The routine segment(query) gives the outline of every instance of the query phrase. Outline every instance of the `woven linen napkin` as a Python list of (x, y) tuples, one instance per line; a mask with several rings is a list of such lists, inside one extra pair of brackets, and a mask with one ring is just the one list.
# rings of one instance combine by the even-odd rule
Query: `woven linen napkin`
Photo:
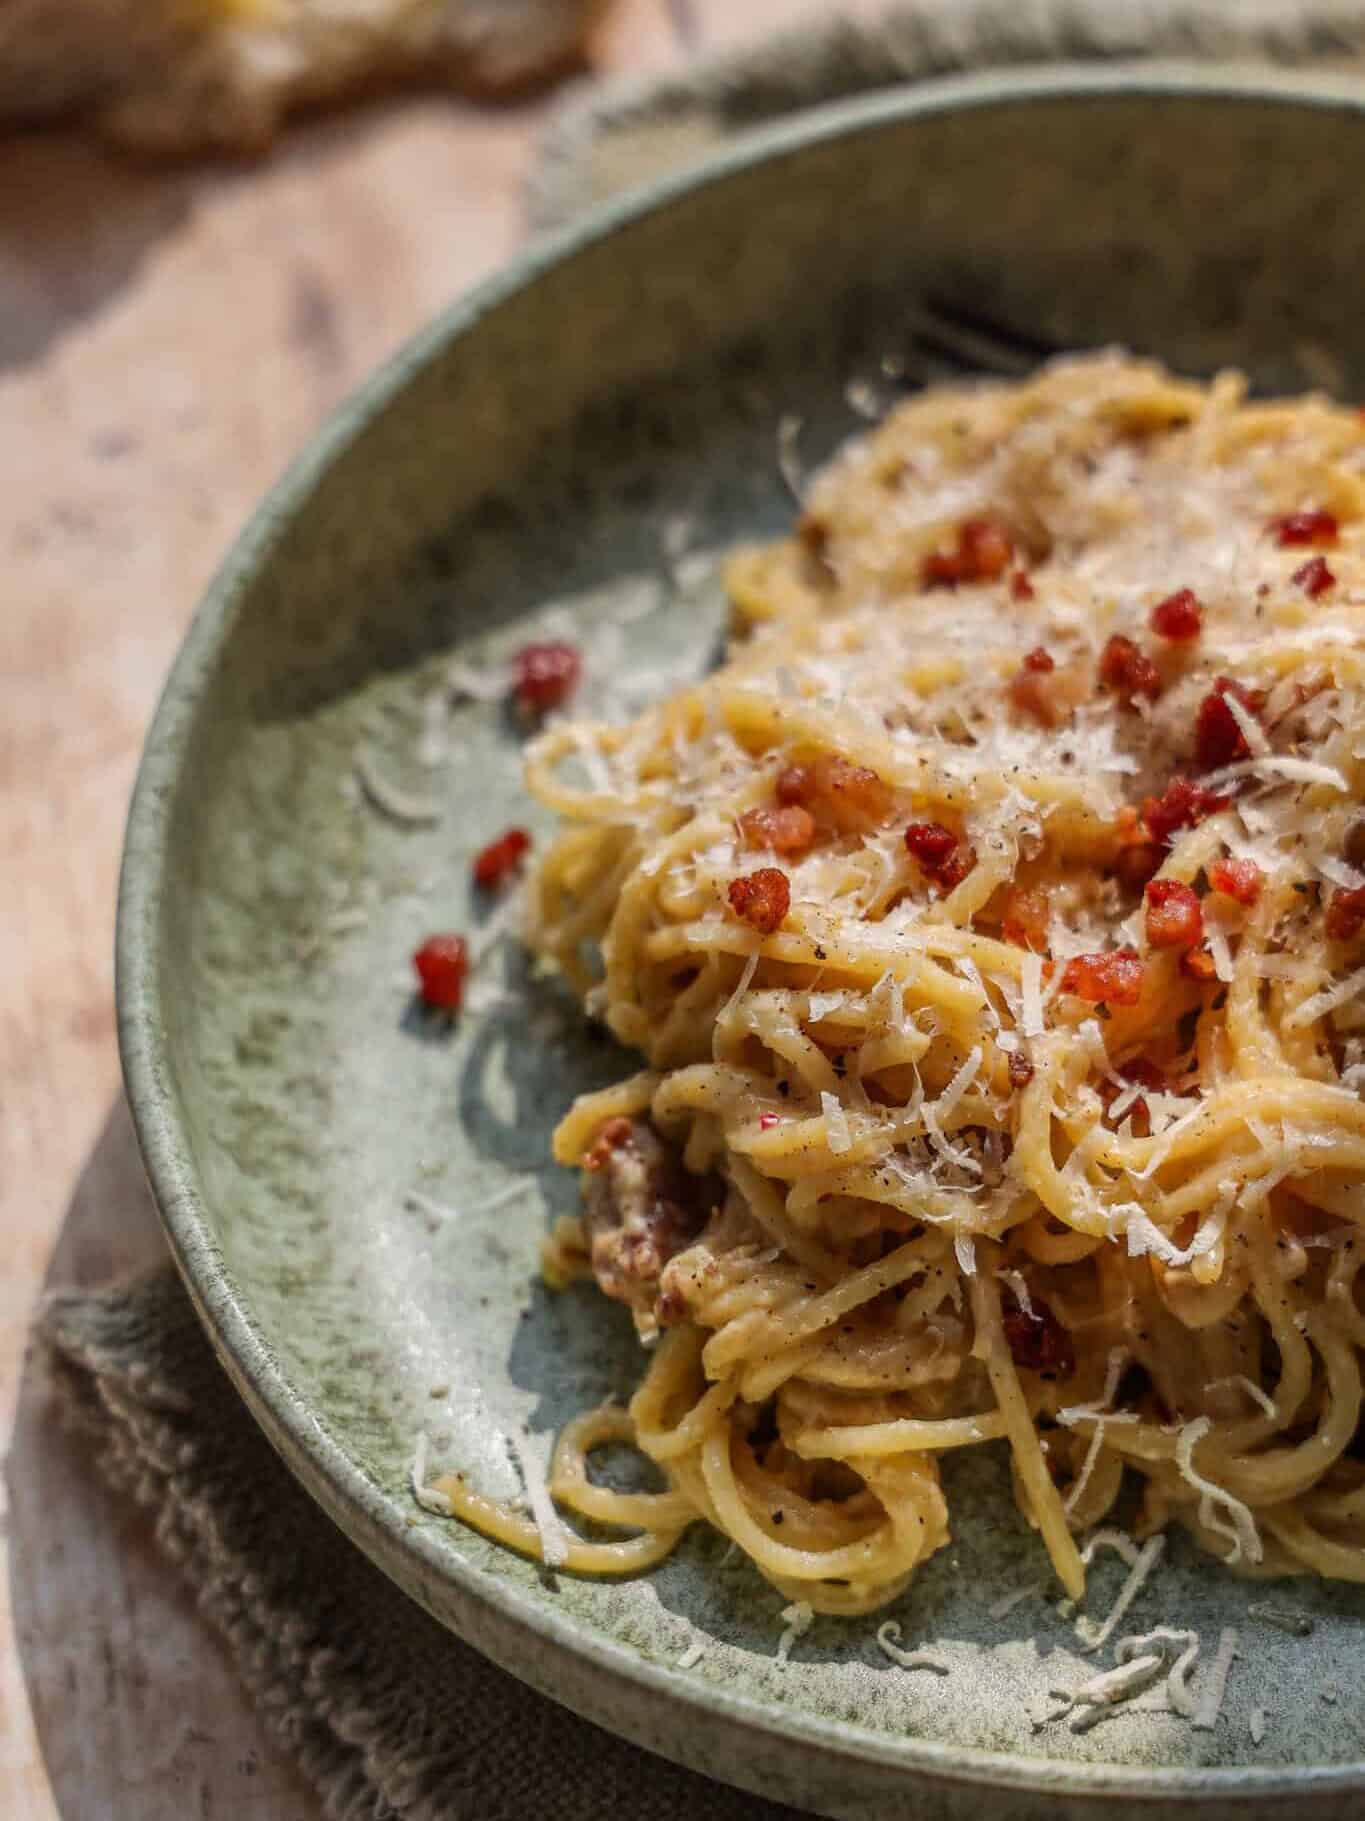
[[(792, 1812), (718, 1787), (600, 1732), (492, 1667), (407, 1600), (315, 1507), (258, 1431), (215, 1360), (170, 1264), (146, 1277), (98, 1292), (60, 1291), (50, 1296), (38, 1321), (57, 1404), (107, 1479), (150, 1512), (170, 1569), (196, 1590), (205, 1616), (225, 1637), (268, 1728), (318, 1788), (326, 1815), (343, 1821), (498, 1821), (544, 1812), (561, 1821), (669, 1821), (703, 1811), (715, 1821), (776, 1821)], [(529, 204), (535, 225), (546, 225), (779, 113), (833, 97), (986, 64), (1154, 53), (1353, 64), (1365, 50), (1365, 12), (1358, 5), (1234, 0), (1196, 6), (1164, 0), (929, 0), (896, 8), (878, 25), (835, 23), (711, 59), (649, 84), (620, 83), (565, 102), (550, 126)]]

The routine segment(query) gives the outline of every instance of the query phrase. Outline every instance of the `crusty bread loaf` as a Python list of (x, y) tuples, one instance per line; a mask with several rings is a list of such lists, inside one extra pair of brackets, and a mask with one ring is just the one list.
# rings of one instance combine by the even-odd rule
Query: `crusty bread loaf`
[(289, 114), (397, 85), (430, 84), (489, 94), (517, 91), (568, 66), (581, 56), (589, 27), (606, 0), (3, 0), (0, 4), (0, 126), (80, 112), (121, 145), (147, 152), (176, 156), (207, 152), (242, 153), (264, 149)]

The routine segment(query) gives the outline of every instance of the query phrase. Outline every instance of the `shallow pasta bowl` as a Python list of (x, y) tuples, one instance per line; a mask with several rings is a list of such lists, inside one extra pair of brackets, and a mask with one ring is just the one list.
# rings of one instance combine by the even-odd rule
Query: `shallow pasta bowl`
[[(527, 822), (515, 729), (481, 685), (528, 637), (569, 634), (589, 652), (588, 695), (654, 691), (708, 663), (724, 613), (715, 558), (729, 543), (790, 521), (789, 481), (906, 386), (972, 366), (1023, 372), (1049, 350), (1120, 341), (1194, 373), (1235, 362), (1267, 389), (1365, 382), (1363, 97), (1344, 82), (1147, 67), (970, 80), (838, 106), (764, 133), (539, 245), (439, 320), (341, 410), (254, 517), (200, 608), (151, 730), (130, 818), (118, 931), (120, 1029), (130, 1102), (173, 1249), (222, 1360), (275, 1445), (330, 1515), (410, 1594), (495, 1660), (597, 1722), (718, 1777), (838, 1816), (1064, 1816), (1267, 1812), (1287, 1796), (1307, 1815), (1354, 1815), (1365, 1796), (1365, 1598), (1349, 1588), (1296, 1583), (1272, 1596), (1315, 1627), (1306, 1639), (1252, 1617), (1256, 1594), (1174, 1540), (1131, 1616), (1241, 1638), (1220, 1716), (1207, 1730), (1143, 1709), (1080, 1733), (1031, 1725), (1030, 1707), (1087, 1668), (1069, 1622), (1038, 1589), (1046, 1567), (993, 1457), (948, 1463), (957, 1534), (893, 1611), (906, 1644), (932, 1642), (948, 1677), (902, 1672), (876, 1646), (876, 1622), (821, 1620), (779, 1664), (780, 1598), (699, 1526), (650, 1578), (617, 1584), (553, 1577), (459, 1525), (417, 1510), (407, 1485), (415, 1438), (425, 1430), (434, 1460), (510, 1492), (509, 1434), (543, 1456), (550, 1431), (639, 1374), (630, 1325), (597, 1297), (540, 1288), (536, 1252), (546, 1221), (576, 1196), (548, 1162), (550, 1128), (573, 1094), (630, 1067), (488, 927), (472, 1006), (453, 1029), (433, 1027), (410, 1008), (406, 957), (432, 927), (474, 928), (469, 857), (509, 822)], [(1120, 1563), (1096, 1574), (1095, 1602), (1112, 1601)], [(444, 714), (452, 665), (471, 696)]]

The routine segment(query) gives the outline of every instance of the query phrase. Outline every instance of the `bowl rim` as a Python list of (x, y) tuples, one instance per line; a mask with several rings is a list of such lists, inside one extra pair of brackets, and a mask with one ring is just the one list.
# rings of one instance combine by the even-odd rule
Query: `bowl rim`
[[(1348, 1763), (1293, 1766), (1177, 1766), (1067, 1763), (872, 1731), (855, 1722), (818, 1717), (701, 1681), (652, 1662), (437, 1545), (434, 1532), (406, 1526), (411, 1512), (371, 1480), (290, 1380), (219, 1249), (177, 1105), (173, 1062), (162, 1017), (162, 962), (157, 939), (167, 882), (170, 827), (183, 760), (218, 663), (232, 639), (251, 580), (329, 467), (434, 359), (546, 273), (701, 189), (810, 149), (926, 116), (1023, 104), (1174, 98), (1305, 107), (1358, 114), (1365, 110), (1365, 86), (1346, 76), (1165, 59), (1100, 65), (1065, 63), (918, 83), (821, 106), (753, 131), (679, 171), (654, 179), (535, 239), (408, 339), (335, 408), (248, 518), (200, 599), (154, 709), (132, 792), (119, 879), (115, 949), (117, 1028), (125, 1088), (147, 1174), (177, 1267), (220, 1360), (268, 1439), (327, 1514), (400, 1588), (448, 1626), (450, 1609), (480, 1633), (476, 1647), (501, 1666), (577, 1710), (669, 1756), (674, 1751), (653, 1726), (632, 1728), (620, 1699), (644, 1691), (679, 1731), (702, 1720), (724, 1721), (830, 1766), (873, 1765), (945, 1787), (1010, 1790), (1022, 1794), (1163, 1801), (1326, 1796), (1365, 1790), (1365, 1758)], [(581, 1703), (565, 1690), (584, 1666), (606, 1685), (606, 1697)], [(439, 1582), (450, 1594), (443, 1604), (426, 1591)]]

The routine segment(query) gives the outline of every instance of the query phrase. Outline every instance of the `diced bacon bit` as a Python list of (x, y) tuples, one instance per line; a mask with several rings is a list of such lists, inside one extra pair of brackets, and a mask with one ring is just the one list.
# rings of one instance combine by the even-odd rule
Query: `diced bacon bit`
[(774, 796), (782, 808), (801, 807), (843, 832), (868, 833), (888, 820), (895, 809), (894, 793), (875, 770), (855, 764), (838, 754), (825, 754), (809, 762), (795, 762), (782, 768), (774, 781)]
[(953, 832), (937, 822), (909, 824), (905, 832), (905, 844), (908, 851), (928, 877), (945, 891), (952, 891), (976, 865), (975, 849), (964, 846)]
[(1202, 911), (1198, 897), (1190, 886), (1175, 880), (1158, 878), (1150, 881), (1145, 888), (1147, 937), (1152, 946), (1187, 950), (1197, 945), (1203, 937)]
[(415, 952), (412, 959), (419, 983), (419, 992), (424, 1003), (431, 1008), (453, 1013), (460, 1009), (469, 968), (468, 948), (464, 938), (455, 934), (437, 934), (427, 938)]
[(1331, 512), (1320, 509), (1307, 509), (1284, 515), (1272, 521), (1270, 527), (1281, 546), (1329, 546), (1336, 543), (1339, 530), (1338, 520)]
[(786, 874), (779, 869), (768, 867), (732, 880), (728, 888), (728, 899), (735, 916), (763, 934), (771, 934), (781, 925), (790, 907), (790, 886)]
[(963, 881), (974, 868), (977, 862), (976, 850), (968, 844), (959, 848), (934, 877), (944, 892), (952, 891)]
[(1010, 578), (1010, 597), (1017, 601), (1027, 601), (1035, 598), (1035, 590), (1027, 572), (1022, 569), (1015, 569)]
[(809, 811), (798, 805), (783, 805), (776, 807), (756, 807), (739, 816), (738, 827), (746, 845), (792, 856), (803, 854), (812, 846), (815, 835), (815, 822)]
[(582, 1168), (593, 1173), (605, 1168), (612, 1152), (630, 1140), (633, 1129), (632, 1120), (623, 1116), (613, 1116), (604, 1122), (598, 1131), (592, 1145), (583, 1157)]
[(1134, 890), (1141, 890), (1160, 867), (1164, 850), (1160, 844), (1151, 838), (1151, 832), (1145, 820), (1129, 805), (1119, 811), (1115, 825), (1119, 843), (1114, 862), (1114, 871), (1121, 881)]
[(1246, 906), (1254, 904), (1260, 895), (1265, 875), (1257, 862), (1243, 859), (1223, 858), (1213, 862), (1208, 869), (1209, 883), (1214, 891)]
[(1099, 678), (1101, 683), (1114, 689), (1128, 702), (1141, 694), (1154, 699), (1161, 692), (1161, 677), (1154, 664), (1131, 639), (1116, 633), (1110, 637), (1101, 651), (1099, 663)]
[(1210, 791), (1179, 773), (1173, 778), (1161, 797), (1145, 798), (1140, 813), (1128, 805), (1119, 811), (1114, 826), (1119, 845), (1113, 862), (1116, 875), (1133, 890), (1142, 889), (1159, 868), (1162, 858), (1180, 830), (1197, 825), (1209, 816), (1226, 808), (1231, 798)]
[(1124, 1006), (1137, 1004), (1140, 998), (1145, 968), (1135, 950), (1125, 949), (1078, 955), (1067, 961), (1062, 975), (1061, 990), (1091, 1003), (1106, 1003)]
[(1245, 735), (1225, 698), (1231, 694), (1248, 713), (1256, 714), (1265, 700), (1260, 692), (1250, 691), (1233, 679), (1223, 676), (1216, 679), (1213, 689), (1202, 700), (1196, 713), (1195, 734), (1196, 756), (1201, 768), (1214, 769), (1248, 756), (1249, 749)]
[(1018, 1049), (1009, 1053), (1007, 1067), (1010, 1083), (1017, 1088), (1025, 1087), (1033, 1078), (1035, 1072), (1033, 1063)]
[(1021, 1369), (1038, 1372), (1045, 1377), (1068, 1376), (1075, 1370), (1075, 1350), (1071, 1337), (1046, 1302), (1038, 1296), (1031, 1297), (1031, 1310), (1027, 1313), (1008, 1291), (1002, 1309), (1002, 1328), (1013, 1362)]
[(1170, 846), (1176, 833), (1182, 829), (1196, 826), (1208, 817), (1227, 807), (1230, 799), (1211, 791), (1178, 773), (1171, 781), (1160, 798), (1146, 798), (1142, 807), (1142, 820), (1151, 839), (1164, 849)]
[(1012, 890), (1007, 898), (1002, 919), (1002, 934), (1005, 941), (1040, 954), (1047, 953), (1050, 918), (1050, 904), (1047, 892), (1041, 888)]
[(817, 759), (811, 769), (816, 807), (843, 832), (869, 832), (889, 819), (894, 809), (894, 793), (875, 770), (854, 764), (838, 754), (826, 754)]
[(1162, 862), (1162, 850), (1152, 842), (1134, 841), (1121, 846), (1115, 858), (1114, 872), (1123, 884), (1133, 891), (1141, 891), (1159, 869)]
[(1205, 985), (1218, 979), (1217, 966), (1209, 947), (1205, 944), (1187, 951), (1181, 956), (1180, 967), (1182, 974)]
[(905, 844), (908, 851), (926, 871), (937, 873), (959, 846), (959, 838), (942, 824), (935, 822), (909, 824), (905, 832)]
[(775, 780), (774, 793), (779, 804), (784, 806), (809, 804), (815, 793), (815, 780), (811, 767), (800, 763), (794, 763), (783, 768)]
[(779, 1123), (779, 1115), (774, 1112), (763, 1112), (759, 1118), (759, 1129), (765, 1131), (776, 1127)]
[(1189, 588), (1184, 588), (1163, 599), (1152, 611), (1150, 622), (1153, 631), (1164, 639), (1175, 642), (1187, 642), (1198, 637), (1202, 629), (1202, 609), (1196, 595)]
[(1324, 557), (1319, 555), (1310, 559), (1294, 571), (1291, 579), (1311, 598), (1316, 599), (1335, 585), (1337, 578)]
[(481, 889), (490, 890), (501, 885), (520, 865), (531, 845), (530, 836), (524, 829), (513, 827), (487, 845), (478, 855), (473, 864), (473, 879)]
[(932, 553), (925, 559), (921, 577), (925, 587), (955, 587), (960, 584), (997, 580), (1010, 565), (1014, 553), (1010, 538), (1002, 528), (989, 518), (972, 518), (963, 522), (958, 531), (956, 548), (952, 551)]
[(1050, 728), (1057, 726), (1064, 716), (1064, 707), (1050, 679), (1056, 668), (1055, 660), (1043, 646), (1037, 646), (1027, 653), (1009, 685), (1010, 700), (1020, 711), (1029, 715), (1043, 726)]
[(1365, 926), (1365, 886), (1335, 891), (1327, 907), (1325, 918), (1325, 927), (1328, 937), (1337, 941), (1354, 940)]
[(529, 644), (521, 649), (513, 659), (513, 696), (518, 707), (527, 714), (540, 715), (562, 704), (576, 687), (581, 676), (582, 662), (577, 648), (563, 640)]

